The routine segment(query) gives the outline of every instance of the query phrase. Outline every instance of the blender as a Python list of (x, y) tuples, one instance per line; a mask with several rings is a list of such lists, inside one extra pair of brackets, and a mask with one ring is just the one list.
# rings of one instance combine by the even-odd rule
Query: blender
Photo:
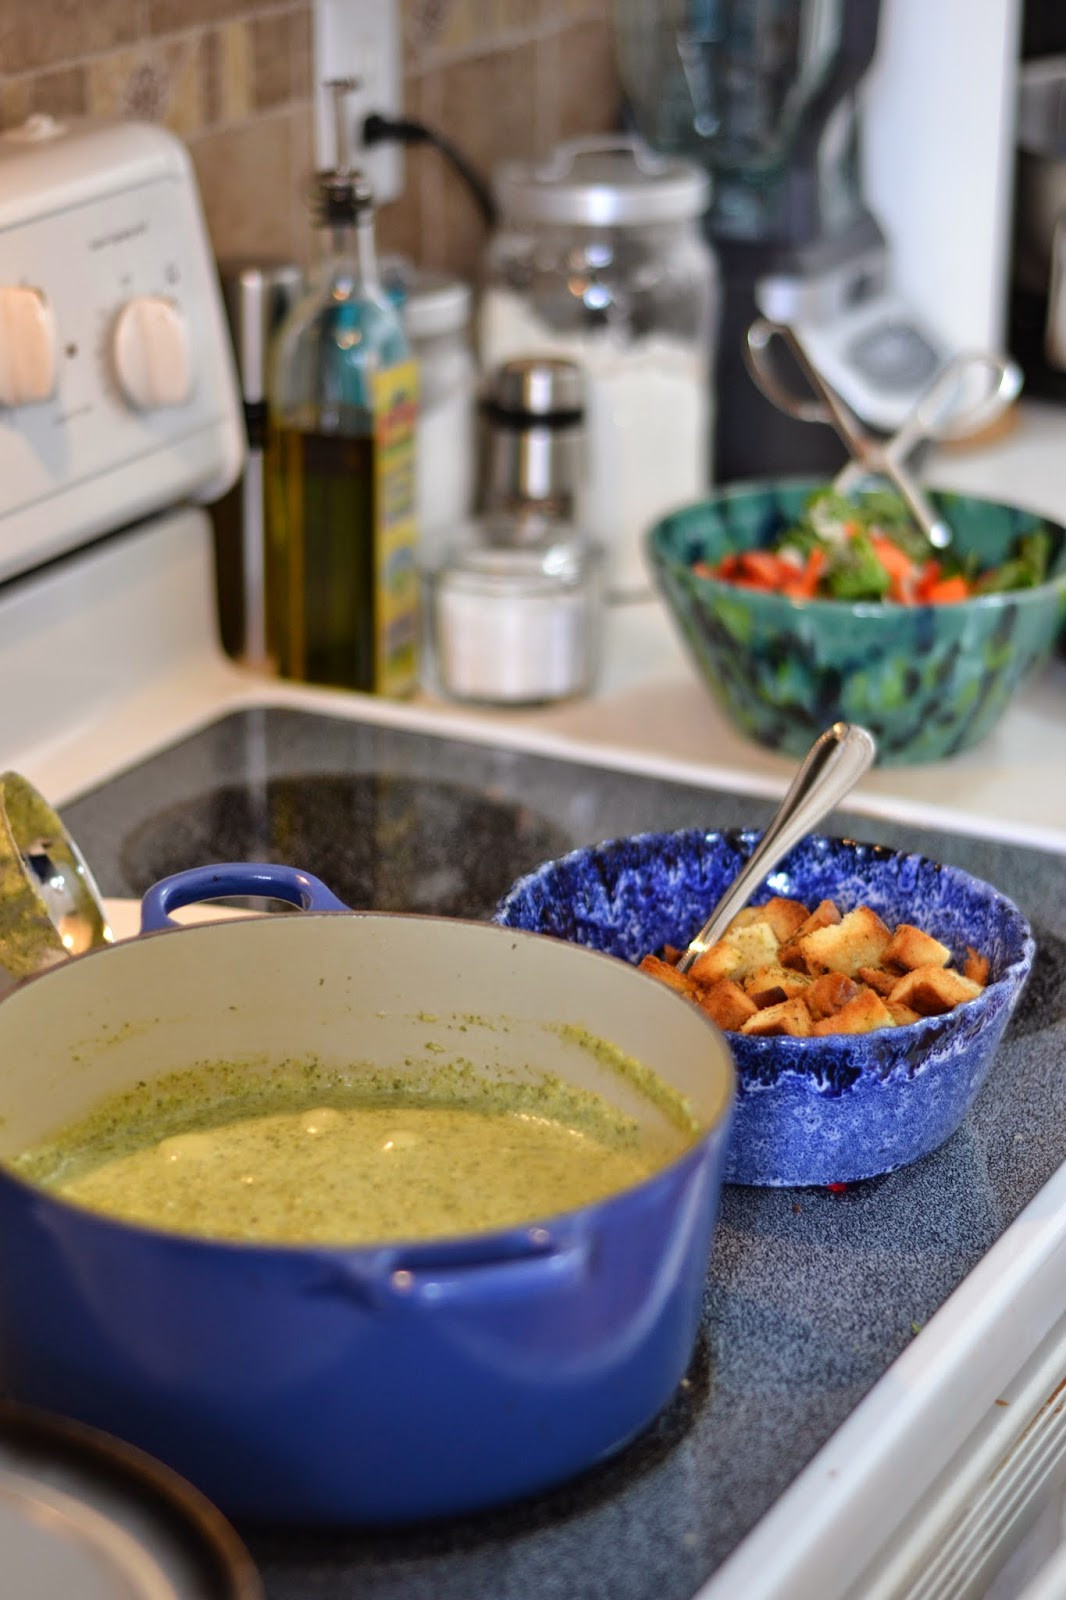
[(743, 356), (746, 328), (760, 315), (792, 326), (812, 361), (869, 428), (893, 432), (950, 353), (894, 289), (885, 235), (863, 201), (859, 172), (858, 88), (875, 54), (880, 0), (612, 0), (615, 41), (629, 118), (650, 146), (700, 160), (713, 176), (713, 195), (704, 226), (720, 260), (723, 298), (717, 373), (716, 482), (795, 472), (834, 472), (845, 460), (839, 440), (826, 430), (809, 430), (774, 409), (750, 379)]

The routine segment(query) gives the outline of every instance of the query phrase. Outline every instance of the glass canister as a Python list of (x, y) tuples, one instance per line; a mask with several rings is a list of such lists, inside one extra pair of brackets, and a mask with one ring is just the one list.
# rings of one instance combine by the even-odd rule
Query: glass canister
[(582, 462), (584, 445), (582, 373), (574, 362), (526, 357), (505, 363), (493, 375), (486, 406), (487, 444), (481, 515), (458, 531), (427, 580), (434, 661), (438, 686), (453, 699), (496, 705), (538, 705), (590, 692), (598, 669), (601, 627), (602, 551), (573, 520), (575, 483)]
[(406, 329), (419, 370), (419, 414), (417, 426), (416, 515), (419, 532), (419, 565), (432, 566), (444, 539), (469, 517), (473, 508), (475, 462), (476, 366), (470, 338), (472, 290), (464, 281), (414, 269), (408, 275), (403, 312)]
[(501, 220), (489, 248), (479, 322), (479, 357), (486, 372), (515, 357), (536, 354), (574, 360), (584, 369), (586, 398), (587, 466), (579, 497), (578, 519), (606, 550), (608, 591), (613, 598), (638, 597), (651, 589), (642, 549), (645, 531), (663, 512), (707, 492), (712, 430), (712, 382), (719, 297), (716, 262), (699, 226), (710, 197), (710, 180), (704, 169), (684, 160), (660, 157), (634, 138), (612, 136), (565, 143), (546, 164), (507, 163), (497, 171), (495, 185)]

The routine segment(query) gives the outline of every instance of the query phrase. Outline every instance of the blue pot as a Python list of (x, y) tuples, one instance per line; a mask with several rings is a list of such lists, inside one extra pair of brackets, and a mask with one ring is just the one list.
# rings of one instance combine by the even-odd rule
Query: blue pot
[[(18, 1399), (71, 1415), (130, 1440), (177, 1469), (234, 1516), (321, 1524), (388, 1522), (466, 1512), (547, 1488), (619, 1449), (667, 1403), (692, 1356), (722, 1175), (734, 1076), (725, 1040), (701, 1014), (651, 979), (605, 956), (489, 925), (407, 916), (350, 914), (306, 875), (265, 867), (210, 869), (168, 880), (146, 899), (145, 927), (160, 927), (174, 904), (231, 893), (282, 895), (325, 913), (220, 922), (137, 940), (69, 962), (19, 987), (0, 1008), (0, 1386)], [(208, 1058), (244, 1062), (253, 1074), (271, 1060), (313, 1054), (326, 1065), (364, 1059), (416, 1072), (429, 1043), (477, 1062), (478, 1072), (530, 1079), (553, 1073), (604, 1095), (651, 1127), (663, 1113), (635, 1085), (557, 1029), (564, 1022), (611, 1040), (688, 1098), (703, 1131), (678, 1160), (603, 1202), (505, 1231), (375, 1248), (251, 1245), (197, 1239), (110, 1220), (60, 1200), (4, 1168), (1, 1160), (82, 1115), (106, 1094)]]

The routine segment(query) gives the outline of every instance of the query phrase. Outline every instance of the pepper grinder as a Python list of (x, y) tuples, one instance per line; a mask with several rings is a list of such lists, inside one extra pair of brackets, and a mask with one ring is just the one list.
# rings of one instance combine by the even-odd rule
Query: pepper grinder
[(603, 552), (572, 519), (584, 456), (584, 388), (581, 370), (573, 361), (529, 356), (505, 362), (493, 375), (485, 408), (487, 432), (481, 517), (461, 530), (427, 580), (432, 643), (438, 686), (452, 698), (484, 704), (538, 705), (590, 691), (599, 663), (603, 589)]

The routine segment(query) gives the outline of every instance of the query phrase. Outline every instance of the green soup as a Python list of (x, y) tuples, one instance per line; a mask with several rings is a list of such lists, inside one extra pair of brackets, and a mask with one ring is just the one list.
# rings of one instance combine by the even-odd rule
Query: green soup
[(64, 1198), (108, 1215), (177, 1232), (234, 1240), (363, 1244), (461, 1234), (520, 1224), (586, 1204), (640, 1181), (690, 1143), (695, 1130), (682, 1114), (675, 1131), (650, 1138), (607, 1101), (555, 1079), (533, 1086), (467, 1084), (462, 1095), (445, 1073), (435, 1091), (383, 1092), (380, 1084), (306, 1070), (258, 1077), (242, 1095), (229, 1068), (194, 1069), (141, 1085), (103, 1102), (90, 1117), (15, 1157), (13, 1168)]

